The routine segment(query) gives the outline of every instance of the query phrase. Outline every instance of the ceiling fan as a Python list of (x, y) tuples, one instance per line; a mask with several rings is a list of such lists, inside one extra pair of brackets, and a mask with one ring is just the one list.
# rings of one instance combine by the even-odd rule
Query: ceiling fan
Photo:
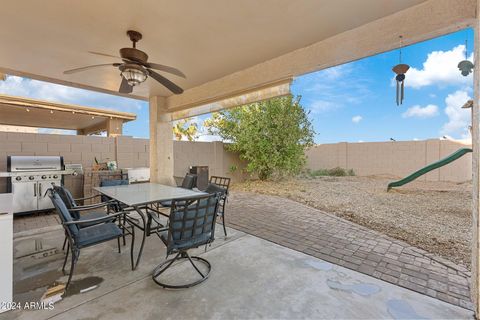
[(144, 52), (136, 48), (136, 43), (142, 39), (142, 34), (136, 31), (130, 30), (126, 32), (133, 44), (133, 48), (121, 48), (119, 51), (120, 57), (103, 53), (89, 52), (93, 54), (116, 58), (122, 59), (124, 63), (113, 63), (93, 65), (64, 71), (64, 74), (71, 74), (98, 67), (111, 66), (118, 68), (120, 70), (122, 79), (119, 89), (119, 93), (131, 93), (134, 86), (138, 85), (146, 80), (150, 76), (175, 94), (179, 94), (183, 93), (183, 89), (178, 86), (173, 82), (154, 71), (151, 69), (159, 70), (185, 78), (187, 77), (179, 70), (173, 67), (163, 65), (149, 62), (147, 62), (149, 56)]

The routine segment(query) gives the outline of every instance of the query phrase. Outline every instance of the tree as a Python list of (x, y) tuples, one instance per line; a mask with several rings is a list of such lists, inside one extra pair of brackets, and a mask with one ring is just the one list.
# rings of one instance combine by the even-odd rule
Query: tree
[(198, 128), (197, 123), (193, 122), (192, 122), (188, 119), (182, 119), (177, 121), (176, 122), (172, 129), (176, 139), (179, 141), (181, 141), (183, 137), (187, 137), (188, 141), (193, 141), (197, 138), (197, 134)]
[(289, 96), (276, 98), (238, 107), (233, 109), (214, 113), (210, 119), (205, 120), (204, 125), (211, 134), (219, 135), (227, 144), (227, 150), (239, 153), (240, 158), (247, 161), (246, 172), (257, 173), (261, 181), (274, 176), (292, 175), (299, 172), (305, 163), (304, 149), (313, 145), (314, 130), (306, 112), (300, 104), (300, 97)]

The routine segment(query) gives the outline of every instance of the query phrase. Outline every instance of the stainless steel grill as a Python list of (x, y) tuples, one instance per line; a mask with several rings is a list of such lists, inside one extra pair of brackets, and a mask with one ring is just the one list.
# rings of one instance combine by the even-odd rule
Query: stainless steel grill
[(76, 175), (82, 169), (65, 169), (62, 156), (8, 156), (7, 161), (7, 173), (0, 173), (0, 177), (7, 177), (8, 181), (8, 192), (13, 193), (13, 209), (14, 213), (26, 213), (51, 209), (54, 208), (49, 198), (44, 196), (46, 191), (53, 184), (63, 185), (63, 175), (70, 174)]

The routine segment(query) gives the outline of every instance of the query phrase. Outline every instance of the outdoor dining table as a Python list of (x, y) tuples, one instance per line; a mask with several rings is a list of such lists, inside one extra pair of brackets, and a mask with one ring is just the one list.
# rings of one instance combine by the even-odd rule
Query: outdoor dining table
[(142, 254), (147, 233), (147, 218), (142, 210), (145, 210), (147, 214), (149, 210), (160, 213), (152, 208), (151, 205), (155, 205), (161, 202), (176, 199), (188, 198), (206, 194), (204, 192), (187, 189), (154, 183), (140, 183), (135, 184), (101, 187), (93, 187), (96, 191), (127, 206), (127, 211), (136, 212), (140, 215), (141, 225), (132, 219), (128, 219), (133, 225), (143, 231), (142, 241), (139, 250), (138, 256), (133, 269), (136, 269), (139, 263)]

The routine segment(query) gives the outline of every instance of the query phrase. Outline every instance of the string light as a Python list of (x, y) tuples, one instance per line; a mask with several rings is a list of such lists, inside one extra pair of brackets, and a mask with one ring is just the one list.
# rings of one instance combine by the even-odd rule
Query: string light
[(26, 112), (30, 112), (30, 109), (28, 108), (26, 108)]
[(50, 110), (50, 113), (53, 114), (54, 113), (53, 110)]

